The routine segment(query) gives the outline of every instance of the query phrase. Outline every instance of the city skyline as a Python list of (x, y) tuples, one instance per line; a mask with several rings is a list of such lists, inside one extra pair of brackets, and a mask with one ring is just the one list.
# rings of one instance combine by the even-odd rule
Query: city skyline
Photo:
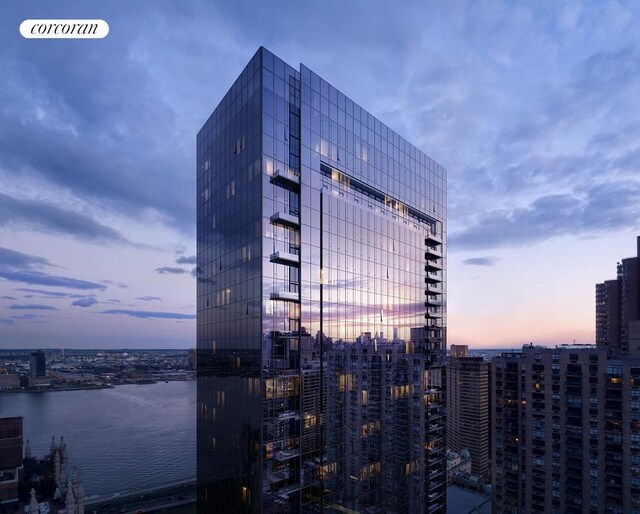
[[(488, 9), (465, 4), (409, 5), (401, 12), (383, 3), (328, 4), (279, 10), (260, 4), (204, 3), (139, 2), (124, 12), (112, 0), (93, 5), (72, 1), (11, 3), (0, 15), (6, 63), (1, 92), (0, 193), (0, 337), (4, 347), (190, 347), (195, 345), (195, 132), (254, 52), (261, 44), (290, 62), (304, 62), (396, 131), (447, 168), (449, 175), (448, 342), (476, 347), (517, 347), (531, 340), (540, 344), (594, 341), (594, 285), (611, 277), (611, 263), (634, 254), (640, 206), (637, 111), (633, 96), (639, 85), (638, 8), (616, 3), (567, 3), (544, 10), (493, 2)], [(104, 18), (112, 27), (107, 39), (92, 41), (22, 40), (17, 27), (25, 18), (84, 18)]]

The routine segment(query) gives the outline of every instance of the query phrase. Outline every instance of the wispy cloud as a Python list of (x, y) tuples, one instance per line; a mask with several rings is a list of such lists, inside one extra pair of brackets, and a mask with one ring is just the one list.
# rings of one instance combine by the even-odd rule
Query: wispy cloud
[(35, 297), (50, 298), (81, 298), (85, 296), (79, 294), (45, 290), (26, 288), (17, 288), (13, 290), (28, 293), (30, 293), (23, 296), (29, 298)]
[(0, 278), (10, 281), (17, 282), (21, 282), (33, 285), (39, 285), (55, 287), (61, 287), (84, 290), (92, 290), (90, 289), (103, 290), (107, 288), (104, 285), (88, 281), (76, 279), (68, 277), (52, 275), (43, 272), (33, 271), (7, 271), (0, 269)]
[(47, 305), (35, 304), (12, 304), (7, 308), (14, 310), (56, 310), (56, 308), (52, 306)]
[(462, 263), (466, 265), (477, 266), (494, 266), (497, 260), (496, 258), (492, 257), (477, 257), (473, 258), (469, 258), (462, 261)]
[(144, 311), (132, 310), (115, 309), (111, 310), (101, 311), (105, 314), (109, 314), (122, 315), (144, 319), (195, 319), (197, 316), (190, 314), (175, 313), (169, 312), (162, 312)]
[(17, 300), (17, 298), (12, 296), (0, 296), (0, 299), (9, 300)]
[(0, 226), (12, 223), (28, 228), (56, 234), (65, 234), (83, 241), (89, 241), (95, 243), (129, 243), (117, 230), (100, 223), (89, 216), (38, 200), (24, 199), (19, 199), (0, 193)]
[(160, 267), (155, 270), (156, 271), (161, 274), (183, 274), (188, 272), (183, 268), (175, 267), (170, 267), (166, 266), (164, 267)]
[(122, 282), (116, 282), (109, 280), (102, 280), (101, 283), (103, 284), (115, 286), (121, 289), (129, 289), (128, 285)]
[(139, 297), (134, 298), (141, 301), (157, 301), (161, 300), (161, 298), (156, 296), (143, 296)]
[(19, 320), (34, 320), (44, 318), (46, 317), (44, 315), (32, 314), (22, 314), (24, 315), (15, 316), (11, 316), (12, 319)]
[[(54, 266), (48, 260), (38, 256), (30, 255), (3, 247), (0, 247), (0, 277), (8, 281), (25, 283), (35, 285), (70, 288), (73, 289), (94, 289), (103, 290), (107, 287), (103, 285), (83, 280), (76, 279), (69, 277), (53, 275), (34, 268), (49, 267)], [(46, 292), (42, 290), (30, 290), (50, 297), (57, 296), (62, 297), (62, 293)]]
[(0, 247), (0, 267), (19, 268), (31, 268), (36, 267), (51, 266), (51, 264), (48, 260), (41, 257), (27, 254), (3, 247)]

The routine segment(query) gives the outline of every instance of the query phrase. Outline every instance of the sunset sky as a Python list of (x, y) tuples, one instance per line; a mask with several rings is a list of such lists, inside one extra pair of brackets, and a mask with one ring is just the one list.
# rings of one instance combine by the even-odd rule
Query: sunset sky
[[(449, 227), (448, 282), (448, 343), (495, 347), (594, 341), (594, 283), (615, 277), (617, 260), (635, 255), (640, 216), (640, 4), (633, 2), (453, 2), (328, 1), (324, 2), (163, 0), (6, 0), (0, 13), (0, 43), (2, 50), (0, 81), (0, 348), (65, 347), (195, 347), (195, 134), (259, 46), (264, 46), (296, 68), (301, 61), (448, 169)], [(19, 35), (20, 22), (29, 18), (97, 18), (107, 20), (111, 33), (103, 40), (25, 40)]]

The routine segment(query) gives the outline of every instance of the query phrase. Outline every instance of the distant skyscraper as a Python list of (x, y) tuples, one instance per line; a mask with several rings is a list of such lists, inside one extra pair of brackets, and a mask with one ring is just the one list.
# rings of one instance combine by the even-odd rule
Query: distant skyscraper
[(468, 345), (451, 344), (449, 350), (449, 356), (452, 357), (467, 357), (468, 355)]
[(198, 251), (198, 460), (199, 510), (203, 512), (263, 513), (322, 512), (446, 512), (445, 478), (445, 403), (442, 372), (446, 347), (446, 170), (303, 65), (298, 71), (261, 47), (202, 128), (197, 137)]
[(540, 347), (525, 347), (522, 352), (504, 354), (492, 361), (493, 405), (493, 508), (495, 513), (523, 514), (640, 513), (640, 359), (607, 359), (606, 350), (592, 347), (570, 347), (551, 349)]
[(617, 279), (603, 282), (596, 285), (596, 344), (600, 347), (607, 348), (610, 356), (618, 356), (631, 355), (635, 357), (640, 357), (640, 237), (637, 237), (637, 257), (623, 259), (617, 266)]
[[(454, 352), (466, 355), (458, 357), (450, 356), (447, 363), (447, 447), (459, 454), (463, 449), (467, 449), (471, 456), (472, 473), (489, 480), (490, 466), (490, 363), (484, 361), (483, 357), (472, 357), (466, 356), (467, 351)], [(461, 350), (460, 345), (453, 345), (457, 350)]]
[(31, 353), (30, 358), (30, 377), (37, 378), (46, 377), (46, 354), (42, 351), (36, 351)]

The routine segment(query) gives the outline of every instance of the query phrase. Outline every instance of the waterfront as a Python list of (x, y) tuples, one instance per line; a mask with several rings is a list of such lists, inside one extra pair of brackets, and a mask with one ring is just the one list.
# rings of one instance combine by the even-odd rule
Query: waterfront
[(19, 393), (0, 393), (0, 417), (24, 416), (24, 439), (30, 439), (33, 456), (41, 457), (48, 453), (52, 435), (58, 440), (63, 434), (68, 446), (71, 464), (77, 466), (88, 495), (114, 493), (195, 478), (195, 411), (196, 381), (179, 381), (141, 385), (122, 385), (108, 389), (51, 392), (35, 394)]

